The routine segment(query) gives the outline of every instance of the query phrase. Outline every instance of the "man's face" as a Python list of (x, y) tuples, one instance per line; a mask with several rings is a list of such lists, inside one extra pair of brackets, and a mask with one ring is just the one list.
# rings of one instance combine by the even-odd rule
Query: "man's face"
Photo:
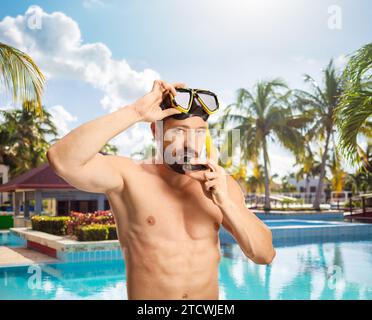
[(169, 163), (169, 159), (183, 159), (184, 154), (188, 152), (192, 153), (194, 157), (199, 157), (204, 147), (205, 147), (206, 131), (208, 127), (208, 123), (198, 116), (194, 116), (183, 120), (179, 120), (170, 118), (163, 122), (163, 153), (165, 162)]

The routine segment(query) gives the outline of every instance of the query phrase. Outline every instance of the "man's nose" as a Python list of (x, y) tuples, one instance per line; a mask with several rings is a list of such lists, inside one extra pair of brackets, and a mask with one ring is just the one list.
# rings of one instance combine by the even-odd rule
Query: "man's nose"
[(193, 133), (188, 130), (187, 131), (185, 134), (184, 139), (184, 148), (189, 147), (193, 144), (194, 144), (195, 139), (195, 135), (193, 135)]

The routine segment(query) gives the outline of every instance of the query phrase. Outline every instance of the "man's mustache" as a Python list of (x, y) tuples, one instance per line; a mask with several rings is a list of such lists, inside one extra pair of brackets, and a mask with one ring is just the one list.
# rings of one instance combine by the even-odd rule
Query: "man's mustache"
[(199, 153), (194, 150), (196, 149), (192, 148), (185, 148), (181, 149), (182, 148), (174, 150), (173, 156), (176, 157), (176, 163), (179, 163), (181, 160), (182, 164), (185, 160), (187, 163), (190, 159), (191, 158), (197, 158), (199, 155)]
[(198, 156), (198, 152), (196, 151), (192, 148), (185, 148), (184, 147), (183, 152), (184, 157), (185, 155)]

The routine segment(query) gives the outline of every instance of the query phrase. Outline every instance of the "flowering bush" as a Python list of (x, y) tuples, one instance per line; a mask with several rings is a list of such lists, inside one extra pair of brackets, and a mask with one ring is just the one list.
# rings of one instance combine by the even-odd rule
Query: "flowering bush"
[[(117, 239), (116, 228), (114, 217), (111, 211), (96, 211), (92, 213), (71, 212), (69, 216), (56, 217), (52, 216), (33, 216), (31, 219), (32, 225), (31, 229), (58, 235), (72, 235), (77, 236), (79, 240), (84, 239), (83, 241), (90, 241), (87, 239), (96, 239), (97, 237), (102, 240), (110, 240)], [(89, 235), (84, 234), (89, 232)]]
[(112, 212), (107, 210), (108, 211), (96, 211), (93, 213), (89, 213), (71, 212), (70, 217), (71, 218), (68, 222), (67, 229), (68, 234), (76, 234), (77, 229), (80, 227), (89, 225), (96, 224), (115, 225), (115, 221)]
[(40, 231), (56, 235), (65, 235), (67, 232), (67, 226), (70, 219), (69, 217), (53, 217), (40, 215), (36, 215), (36, 216), (31, 217), (31, 225), (33, 230)]
[(77, 230), (76, 235), (78, 240), (81, 241), (93, 241), (112, 240), (116, 240), (118, 239), (116, 231), (116, 226), (114, 225), (92, 224), (91, 225), (87, 225), (78, 227)]

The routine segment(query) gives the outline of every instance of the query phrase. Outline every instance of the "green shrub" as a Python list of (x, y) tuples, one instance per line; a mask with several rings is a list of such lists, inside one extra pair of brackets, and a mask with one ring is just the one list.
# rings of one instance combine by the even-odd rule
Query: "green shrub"
[[(360, 200), (352, 200), (352, 208), (362, 208), (362, 201)], [(350, 207), (350, 201), (347, 206)]]
[(108, 240), (117, 240), (118, 238), (117, 234), (116, 225), (107, 225), (108, 233)]
[[(113, 240), (117, 240), (118, 238), (115, 224), (100, 224), (108, 219), (104, 217), (98, 219), (99, 223), (95, 223), (87, 225), (81, 225), (73, 229), (73, 232), (69, 233), (75, 235), (79, 241), (90, 241)], [(40, 215), (32, 216), (31, 221), (32, 229), (38, 231), (44, 232), (56, 235), (66, 235), (69, 228), (73, 222), (73, 218), (64, 216), (60, 217)]]
[(93, 224), (92, 225), (82, 226), (76, 229), (76, 235), (79, 241), (98, 241), (107, 240), (108, 236), (108, 229), (107, 225)]
[(14, 225), (13, 216), (11, 215), (0, 215), (0, 229), (8, 229), (13, 227)]
[(66, 235), (67, 228), (67, 224), (70, 219), (70, 217), (56, 217), (37, 215), (38, 216), (33, 216), (31, 219), (31, 225), (33, 230), (44, 232), (56, 235)]

